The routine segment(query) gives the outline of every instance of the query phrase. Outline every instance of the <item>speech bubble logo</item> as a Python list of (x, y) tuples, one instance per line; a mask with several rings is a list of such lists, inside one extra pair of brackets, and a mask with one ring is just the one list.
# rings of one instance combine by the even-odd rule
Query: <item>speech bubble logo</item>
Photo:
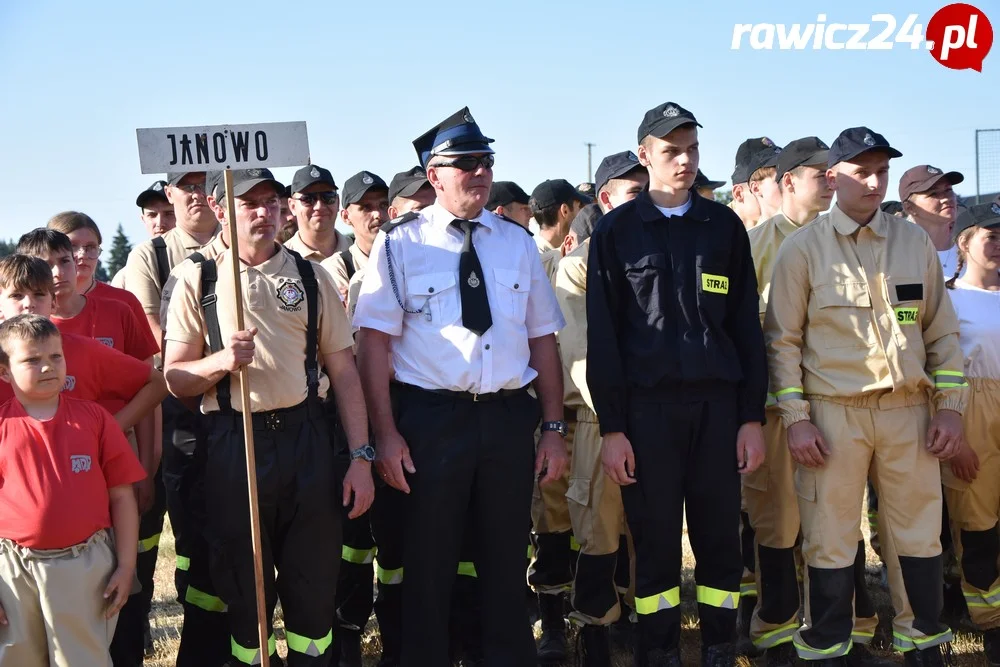
[(941, 65), (956, 70), (971, 69), (981, 73), (983, 61), (991, 49), (993, 42), (993, 30), (990, 21), (982, 11), (972, 5), (961, 3), (955, 3), (943, 7), (934, 14), (928, 24), (925, 37), (930, 47), (931, 54)]

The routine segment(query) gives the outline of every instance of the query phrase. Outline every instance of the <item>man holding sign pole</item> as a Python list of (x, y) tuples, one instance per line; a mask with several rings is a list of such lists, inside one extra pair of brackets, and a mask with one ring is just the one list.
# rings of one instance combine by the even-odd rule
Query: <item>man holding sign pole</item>
[[(205, 479), (213, 576), (220, 596), (228, 604), (234, 664), (264, 663), (260, 650), (255, 599), (254, 555), (247, 537), (252, 532), (247, 490), (245, 442), (252, 438), (258, 484), (264, 587), (269, 625), (277, 598), (282, 602), (288, 646), (288, 666), (329, 665), (334, 616), (333, 591), (340, 556), (341, 532), (331, 438), (321, 401), (331, 386), (336, 389), (337, 406), (352, 450), (352, 463), (343, 484), (343, 504), (353, 503), (351, 517), (359, 516), (369, 508), (374, 492), (370, 469), (373, 451), (368, 444), (364, 402), (353, 358), (351, 330), (329, 275), (275, 243), (282, 187), (265, 168), (233, 172), (234, 219), (242, 285), (235, 285), (232, 248), (205, 262), (187, 264), (176, 280), (169, 307), (165, 371), (171, 391), (178, 396), (202, 396), (201, 409), (211, 420)], [(242, 396), (230, 388), (232, 376), (245, 367), (252, 414), (252, 434), (244, 431)], [(246, 328), (237, 327), (239, 306), (245, 301)], [(274, 657), (274, 637), (269, 635), (268, 653)]]

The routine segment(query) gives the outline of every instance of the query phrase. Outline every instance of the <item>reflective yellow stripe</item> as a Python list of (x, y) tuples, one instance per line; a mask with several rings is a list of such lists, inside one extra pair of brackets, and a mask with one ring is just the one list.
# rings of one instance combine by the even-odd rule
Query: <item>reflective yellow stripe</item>
[(474, 563), (469, 561), (462, 561), (458, 563), (457, 574), (460, 576), (464, 576), (477, 578), (478, 576)]
[[(231, 637), (231, 651), (233, 656), (242, 663), (249, 665), (257, 665), (261, 664), (260, 651), (256, 648), (246, 648), (237, 643), (236, 639)], [(270, 656), (276, 653), (276, 641), (273, 633), (268, 640), (268, 652)]]
[(202, 591), (188, 584), (185, 593), (185, 601), (194, 605), (206, 611), (213, 612), (227, 612), (227, 605), (218, 597)]
[(917, 323), (918, 319), (918, 307), (898, 307), (893, 309), (897, 323), (901, 325), (912, 325)]
[(402, 567), (394, 569), (385, 569), (376, 563), (376, 574), (379, 583), (385, 585), (395, 585), (403, 583), (403, 569)]
[(743, 582), (740, 586), (740, 593), (741, 597), (756, 597), (757, 595), (756, 585), (755, 582)]
[(375, 558), (376, 552), (376, 548), (360, 550), (344, 545), (342, 548), (342, 560), (356, 564), (369, 564), (373, 562)]
[(874, 633), (870, 632), (852, 631), (851, 635), (851, 639), (853, 643), (862, 644), (868, 645), (874, 638)]
[(699, 585), (697, 589), (697, 603), (724, 609), (736, 609), (740, 598), (741, 593), (721, 590)]
[(575, 536), (576, 535), (570, 535), (570, 546), (571, 550), (576, 552), (580, 551), (581, 547)]
[(794, 634), (800, 627), (797, 621), (789, 624), (779, 627), (754, 639), (753, 643), (757, 648), (764, 649), (771, 648), (792, 641)]
[(301, 654), (312, 657), (318, 657), (326, 653), (332, 642), (332, 629), (322, 638), (314, 639), (301, 635), (297, 634), (286, 629), (286, 638), (289, 651), (294, 651)]
[(947, 388), (964, 387), (968, 386), (965, 380), (963, 372), (941, 370), (932, 372), (932, 375), (935, 379), (935, 384), (936, 388)]
[(804, 389), (801, 387), (791, 387), (776, 392), (775, 397), (778, 402), (795, 399), (802, 399), (804, 395)]
[(533, 558), (533, 554), (534, 552), (533, 547), (530, 543), (527, 547), (527, 559), (530, 560)]
[(635, 609), (638, 614), (647, 615), (655, 613), (660, 610), (674, 608), (680, 605), (680, 587), (675, 587), (664, 592), (656, 594), (652, 596), (635, 598)]
[(911, 640), (917, 649), (922, 650), (953, 641), (953, 635), (950, 629), (944, 632), (928, 636), (912, 637)]
[(847, 655), (852, 646), (852, 642), (848, 641), (837, 644), (826, 649), (815, 649), (796, 640), (792, 640), (799, 657), (805, 660), (817, 660), (840, 657)]
[(772, 393), (768, 393), (766, 396), (766, 400), (765, 407), (771, 407), (777, 404), (777, 399), (776, 395)]
[(188, 571), (190, 567), (190, 558), (182, 555), (176, 555), (176, 569), (183, 571)]
[(138, 553), (145, 553), (157, 548), (162, 534), (159, 533), (138, 541)]

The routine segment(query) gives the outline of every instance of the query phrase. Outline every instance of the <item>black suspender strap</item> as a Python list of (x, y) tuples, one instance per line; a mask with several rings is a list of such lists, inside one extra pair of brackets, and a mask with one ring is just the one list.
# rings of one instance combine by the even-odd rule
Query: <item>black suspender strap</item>
[(348, 280), (350, 280), (356, 272), (356, 269), (353, 257), (349, 251), (349, 249), (338, 253), (343, 261), (345, 266)]
[(307, 396), (310, 406), (318, 402), (319, 373), (318, 362), (318, 285), (311, 262), (302, 258), (297, 252), (289, 250), (295, 260), (296, 266), (303, 283), (303, 287), (306, 295), (307, 319), (305, 369), (307, 382)]
[(166, 282), (170, 272), (170, 267), (167, 252), (166, 244), (162, 237), (157, 236), (152, 239), (152, 245), (154, 249), (157, 267), (157, 273), (160, 289), (162, 289)]
[[(216, 285), (218, 281), (217, 266), (214, 260), (205, 258), (197, 252), (188, 257), (193, 261), (201, 264), (201, 288), (202, 296), (200, 302), (204, 313), (211, 352), (219, 352), (224, 348), (217, 310), (217, 302)], [(217, 400), (221, 414), (228, 414), (232, 412), (231, 401), (231, 387), (230, 376), (228, 372), (216, 385)]]

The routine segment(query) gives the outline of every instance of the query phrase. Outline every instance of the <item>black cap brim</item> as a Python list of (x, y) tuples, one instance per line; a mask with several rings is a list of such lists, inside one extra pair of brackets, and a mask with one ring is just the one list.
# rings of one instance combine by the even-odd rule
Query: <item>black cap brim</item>
[(695, 184), (695, 187), (700, 188), (708, 188), (714, 190), (719, 188), (725, 185), (727, 183), (724, 181), (707, 181)]
[(658, 138), (663, 138), (675, 129), (685, 125), (693, 125), (700, 128), (703, 125), (687, 117), (680, 116), (672, 118), (665, 118), (649, 128), (644, 137), (640, 138), (640, 142), (647, 136), (652, 136)]
[(778, 160), (776, 178), (780, 179), (785, 173), (801, 166), (817, 166), (822, 165), (825, 171), (829, 158), (829, 149), (820, 149), (800, 160), (795, 160), (795, 163), (784, 169), (780, 166), (780, 159)]
[(158, 200), (163, 203), (169, 204), (169, 201), (162, 192), (155, 192), (150, 190), (146, 190), (139, 194), (136, 199), (136, 206), (144, 209), (151, 200)]
[(233, 197), (240, 197), (248, 192), (258, 185), (265, 183), (269, 183), (273, 185), (277, 194), (280, 196), (284, 194), (284, 186), (276, 180), (269, 178), (259, 178), (247, 180), (233, 186)]
[(393, 196), (389, 199), (393, 199), (396, 197), (401, 197), (408, 198), (415, 194), (424, 187), (429, 185), (429, 180), (425, 178), (413, 181), (405, 186), (397, 192), (393, 193)]
[(902, 157), (902, 153), (896, 149), (889, 146), (873, 146), (861, 149), (836, 158), (836, 162), (832, 162), (828, 161), (828, 167), (832, 167), (841, 162), (849, 161), (864, 153), (876, 151), (886, 153), (890, 159)]

